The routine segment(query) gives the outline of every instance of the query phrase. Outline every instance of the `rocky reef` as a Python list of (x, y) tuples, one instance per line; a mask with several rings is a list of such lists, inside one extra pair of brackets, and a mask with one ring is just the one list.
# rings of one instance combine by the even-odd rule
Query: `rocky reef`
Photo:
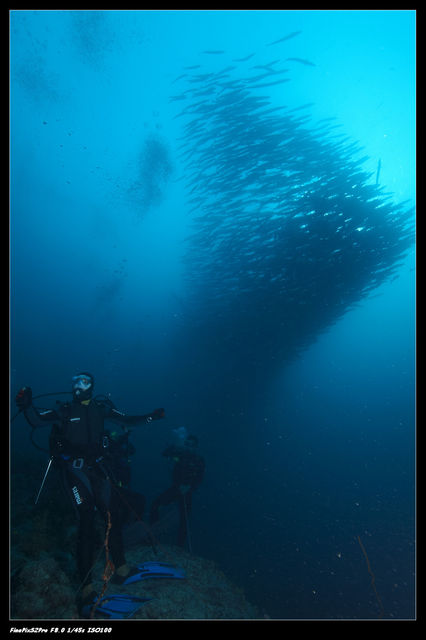
[[(79, 620), (79, 615), (76, 605), (76, 599), (80, 587), (75, 565), (75, 550), (76, 524), (70, 507), (64, 503), (60, 490), (51, 484), (38, 505), (34, 506), (33, 495), (38, 466), (26, 465), (26, 473), (16, 471), (12, 476), (11, 509), (11, 604), (10, 619), (15, 620), (49, 620), (58, 619)], [(181, 548), (167, 543), (160, 537), (154, 547), (144, 541), (132, 545), (127, 551), (127, 561), (131, 566), (154, 560), (172, 564), (183, 569), (186, 579), (149, 579), (124, 587), (107, 582), (105, 594), (127, 593), (148, 599), (134, 615), (133, 619), (150, 620), (171, 620), (258, 619), (264, 616), (247, 601), (242, 589), (232, 583), (213, 561), (189, 553)], [(103, 523), (99, 517), (99, 549), (93, 573), (95, 589), (101, 594), (104, 586), (105, 552), (103, 544)]]
[[(162, 544), (155, 556), (152, 548), (141, 546), (128, 553), (128, 561), (132, 564), (155, 560), (170, 563), (185, 570), (186, 579), (148, 579), (125, 587), (109, 584), (104, 594), (126, 593), (150, 599), (134, 614), (133, 619), (150, 620), (171, 620), (258, 619), (262, 617), (259, 611), (247, 601), (242, 590), (233, 584), (219, 568), (211, 561), (188, 553), (180, 548)], [(26, 619), (79, 619), (75, 602), (76, 594), (76, 587), (73, 580), (62, 570), (59, 563), (48, 553), (43, 552), (38, 559), (28, 560), (13, 578), (11, 618), (15, 620)], [(103, 587), (102, 575), (103, 571), (102, 559), (96, 564), (95, 573), (99, 578), (94, 584), (100, 594)]]

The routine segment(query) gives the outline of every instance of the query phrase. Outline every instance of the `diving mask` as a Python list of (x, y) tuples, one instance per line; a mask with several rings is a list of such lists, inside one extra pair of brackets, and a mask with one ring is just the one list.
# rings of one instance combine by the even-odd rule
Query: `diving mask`
[(79, 402), (83, 402), (91, 399), (94, 383), (94, 378), (92, 374), (86, 372), (82, 372), (72, 378), (72, 386), (74, 399)]

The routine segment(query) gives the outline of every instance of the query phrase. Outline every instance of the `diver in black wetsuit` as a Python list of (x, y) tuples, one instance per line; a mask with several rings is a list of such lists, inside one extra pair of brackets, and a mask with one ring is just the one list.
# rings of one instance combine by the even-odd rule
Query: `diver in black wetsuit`
[(117, 410), (106, 397), (92, 398), (94, 379), (90, 373), (82, 373), (73, 377), (73, 401), (68, 403), (59, 403), (55, 409), (40, 411), (33, 406), (31, 387), (25, 387), (19, 391), (15, 402), (33, 428), (47, 422), (53, 424), (49, 441), (51, 459), (60, 470), (66, 490), (71, 499), (79, 518), (77, 541), (77, 564), (83, 587), (78, 602), (80, 610), (96, 596), (92, 583), (92, 571), (96, 541), (95, 536), (95, 513), (97, 508), (104, 518), (108, 529), (108, 545), (115, 572), (112, 581), (120, 583), (135, 570), (126, 564), (122, 538), (122, 506), (119, 485), (114, 476), (114, 467), (117, 461), (110, 447), (110, 439), (104, 427), (105, 419), (123, 425), (144, 425), (164, 417), (164, 409), (157, 409), (146, 415), (129, 416)]
[(129, 438), (131, 431), (128, 427), (124, 426), (121, 433), (114, 430), (106, 432), (109, 442), (110, 462), (110, 466), (116, 485), (120, 492), (122, 499), (122, 524), (130, 524), (136, 520), (141, 521), (145, 510), (145, 496), (138, 492), (131, 489), (131, 457), (135, 452), (135, 447), (129, 442)]
[(172, 486), (161, 494), (153, 501), (150, 511), (150, 524), (154, 524), (159, 518), (159, 508), (170, 504), (173, 502), (177, 502), (179, 509), (180, 521), (179, 519), (178, 546), (184, 546), (188, 534), (187, 525), (187, 520), (192, 508), (192, 494), (201, 483), (204, 477), (205, 465), (204, 459), (196, 452), (198, 441), (197, 437), (193, 435), (188, 435), (182, 446), (171, 445), (164, 450), (162, 455), (175, 461)]

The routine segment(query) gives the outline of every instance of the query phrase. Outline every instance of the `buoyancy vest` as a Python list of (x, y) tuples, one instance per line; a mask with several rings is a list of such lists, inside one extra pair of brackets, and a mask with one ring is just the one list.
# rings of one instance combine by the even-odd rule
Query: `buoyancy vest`
[(197, 486), (202, 480), (205, 468), (205, 463), (203, 458), (196, 453), (183, 448), (171, 445), (163, 451), (163, 456), (173, 459), (176, 463), (173, 470), (173, 480), (174, 484), (182, 484), (194, 486)]
[(57, 410), (61, 418), (60, 423), (53, 426), (50, 439), (51, 452), (74, 457), (89, 458), (100, 456), (108, 444), (106, 434), (104, 429), (105, 409), (103, 405), (92, 400), (89, 404), (72, 402), (61, 405)]

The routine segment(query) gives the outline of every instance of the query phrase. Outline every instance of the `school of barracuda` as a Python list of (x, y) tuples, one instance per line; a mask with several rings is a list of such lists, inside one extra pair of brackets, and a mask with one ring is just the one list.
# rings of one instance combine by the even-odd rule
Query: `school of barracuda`
[[(397, 204), (362, 166), (366, 159), (359, 144), (337, 132), (333, 116), (311, 125), (308, 104), (293, 110), (273, 102), (264, 89), (289, 82), (289, 69), (282, 67), (280, 59), (242, 69), (243, 64), (255, 56), (251, 53), (218, 72), (202, 72), (198, 65), (186, 68), (176, 81), (183, 91), (170, 99), (182, 107), (175, 117), (181, 118), (183, 133), (180, 139), (180, 157), (183, 162), (190, 214), (193, 226), (186, 258), (186, 277), (193, 311), (193, 333), (211, 354), (243, 367), (282, 363), (295, 356), (369, 292), (394, 275), (414, 240), (413, 208), (404, 203)], [(314, 66), (309, 60), (286, 58), (290, 62)], [(205, 54), (224, 54), (219, 51), (206, 51)]]

